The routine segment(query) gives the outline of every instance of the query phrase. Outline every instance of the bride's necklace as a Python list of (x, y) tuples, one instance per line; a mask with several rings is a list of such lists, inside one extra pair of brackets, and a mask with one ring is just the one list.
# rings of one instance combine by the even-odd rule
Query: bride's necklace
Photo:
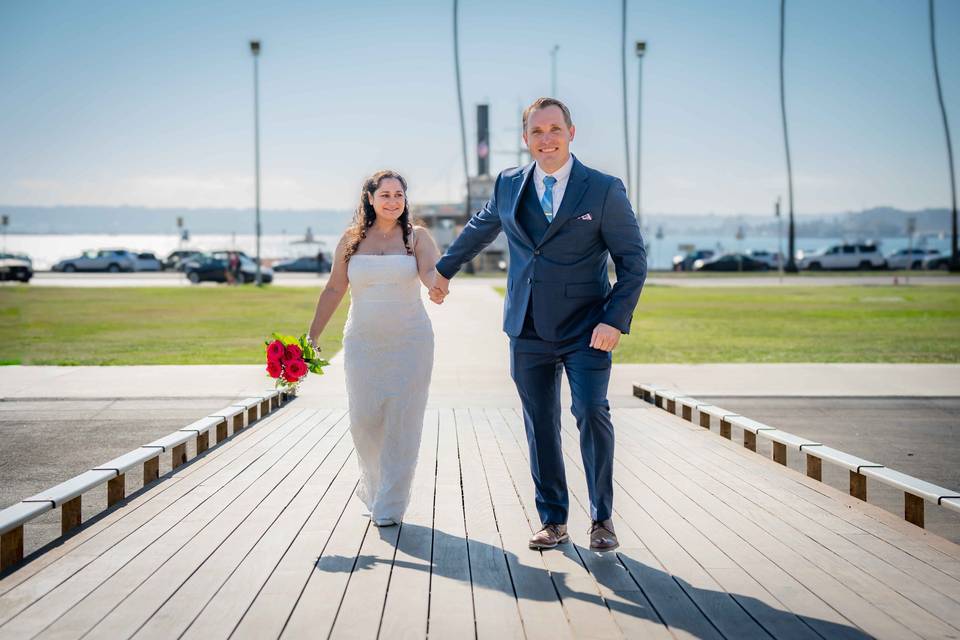
[[(383, 241), (387, 240), (394, 229), (392, 226), (388, 231), (384, 232), (377, 228), (375, 228), (377, 233)], [(380, 248), (379, 255), (386, 255), (384, 248)]]

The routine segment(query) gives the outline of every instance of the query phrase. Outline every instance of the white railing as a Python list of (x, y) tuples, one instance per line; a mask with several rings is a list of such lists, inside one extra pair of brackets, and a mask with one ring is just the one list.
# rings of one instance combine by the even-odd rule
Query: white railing
[(709, 429), (713, 420), (718, 422), (720, 436), (732, 440), (732, 426), (742, 428), (744, 448), (757, 452), (757, 437), (771, 441), (773, 461), (787, 465), (787, 448), (799, 451), (805, 458), (807, 476), (822, 482), (822, 462), (825, 461), (849, 470), (849, 494), (866, 502), (867, 496), (867, 477), (904, 492), (904, 519), (920, 527), (924, 527), (924, 503), (929, 502), (960, 514), (960, 491), (952, 491), (875, 463), (745, 417), (737, 413), (657, 385), (636, 383), (632, 386), (634, 395), (675, 415), (679, 414), (684, 419)]

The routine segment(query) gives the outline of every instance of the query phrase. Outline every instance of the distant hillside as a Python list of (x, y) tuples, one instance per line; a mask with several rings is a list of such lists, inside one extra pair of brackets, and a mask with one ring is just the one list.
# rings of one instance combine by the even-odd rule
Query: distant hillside
[[(0, 213), (10, 215), (10, 233), (97, 234), (176, 234), (176, 217), (183, 216), (185, 226), (192, 234), (223, 233), (253, 234), (254, 230), (254, 212), (250, 209), (158, 209), (142, 207), (84, 207), (68, 206), (50, 207), (0, 206)], [(946, 209), (926, 209), (918, 211), (905, 211), (890, 207), (876, 207), (864, 211), (828, 214), (797, 214), (797, 236), (807, 237), (886, 238), (905, 236), (908, 217), (915, 217), (919, 234), (951, 233), (950, 212)], [(662, 227), (666, 233), (734, 236), (740, 226), (751, 236), (776, 236), (778, 223), (773, 215), (661, 214), (651, 213), (644, 216), (643, 225), (651, 230)], [(309, 227), (317, 235), (337, 235), (347, 226), (352, 213), (344, 210), (268, 210), (261, 213), (263, 234), (301, 234)]]
[[(185, 228), (193, 234), (235, 232), (242, 234), (255, 232), (255, 215), (253, 209), (159, 209), (140, 207), (86, 207), (66, 206), (50, 207), (0, 206), (0, 213), (10, 216), (9, 233), (72, 234), (76, 233), (95, 234), (175, 234), (177, 230), (177, 216), (183, 216)], [(315, 234), (324, 235), (340, 234), (353, 214), (344, 210), (271, 210), (260, 212), (263, 234), (303, 233), (309, 226)]]

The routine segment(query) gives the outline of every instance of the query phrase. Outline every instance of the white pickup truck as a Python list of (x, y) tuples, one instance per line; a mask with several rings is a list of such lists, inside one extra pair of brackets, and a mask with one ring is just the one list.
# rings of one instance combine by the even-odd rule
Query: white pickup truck
[(886, 260), (876, 245), (866, 244), (843, 244), (833, 246), (807, 254), (799, 251), (798, 258), (798, 265), (800, 269), (817, 270), (871, 269), (886, 269)]

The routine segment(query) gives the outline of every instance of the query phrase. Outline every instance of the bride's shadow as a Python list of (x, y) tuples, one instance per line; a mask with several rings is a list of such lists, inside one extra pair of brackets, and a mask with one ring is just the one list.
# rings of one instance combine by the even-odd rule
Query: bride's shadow
[[(613, 612), (634, 618), (667, 624), (699, 638), (719, 638), (723, 635), (744, 637), (757, 633), (757, 622), (773, 636), (845, 638), (863, 640), (871, 637), (858, 628), (775, 608), (752, 596), (700, 588), (682, 579), (633, 558), (627, 548), (602, 555), (569, 542), (545, 553), (561, 553), (578, 564), (585, 561), (596, 582), (615, 594), (614, 598), (606, 598), (605, 603)], [(348, 572), (369, 570), (379, 565), (421, 571), (446, 578), (471, 582), (474, 589), (496, 590), (513, 598), (518, 598), (518, 589), (513, 585), (522, 583), (520, 598), (547, 601), (572, 598), (599, 603), (598, 593), (567, 582), (567, 573), (545, 570), (537, 558), (519, 556), (496, 546), (450, 534), (416, 524), (405, 523), (398, 527), (381, 528), (367, 532), (392, 545), (397, 553), (391, 559), (372, 555), (344, 556), (323, 556), (316, 563), (316, 569), (323, 572)], [(463, 558), (456, 562), (437, 562), (437, 556)], [(548, 589), (528, 588), (538, 583), (546, 584), (551, 581), (553, 586)], [(470, 553), (470, 571), (466, 565), (465, 545)], [(455, 554), (437, 553), (436, 550), (456, 550)]]

